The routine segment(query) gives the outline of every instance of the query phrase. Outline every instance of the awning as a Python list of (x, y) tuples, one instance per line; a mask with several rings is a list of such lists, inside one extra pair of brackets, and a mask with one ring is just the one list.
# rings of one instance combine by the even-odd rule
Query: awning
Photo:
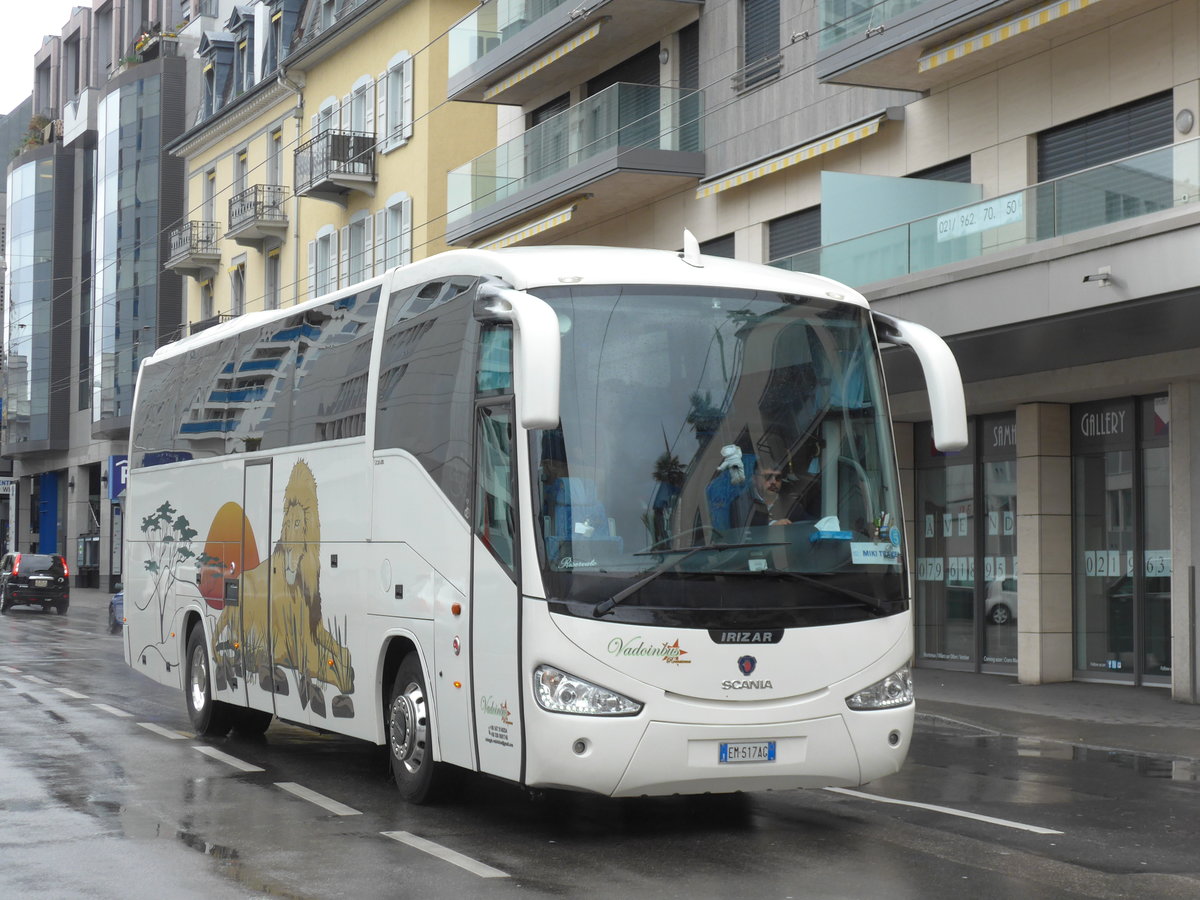
[(520, 242), (566, 222), (570, 220), (578, 205), (577, 201), (566, 207), (557, 210), (517, 230), (508, 233), (500, 237), (476, 246), (475, 249), (491, 250), (500, 249)]
[(918, 72), (923, 73), (960, 58), (1064, 17), (1101, 1), (1097, 0), (1055, 0), (996, 25), (967, 35), (951, 44), (940, 47), (918, 58)]
[(491, 86), (484, 91), (482, 98), (486, 101), (491, 99), (561, 58), (596, 36), (606, 19), (601, 19), (587, 29), (563, 44), (522, 68), (502, 81)]
[(884, 111), (867, 120), (803, 145), (795, 149), (732, 173), (718, 180), (699, 186), (696, 190), (696, 198), (701, 199), (754, 180), (836, 149), (876, 133), (888, 114)]

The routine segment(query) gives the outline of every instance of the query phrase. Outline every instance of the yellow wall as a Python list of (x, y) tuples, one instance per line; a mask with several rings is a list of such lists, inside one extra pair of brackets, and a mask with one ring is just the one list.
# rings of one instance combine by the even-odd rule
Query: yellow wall
[[(236, 153), (248, 148), (247, 186), (266, 183), (267, 147), (270, 132), (282, 127), (284, 148), (281, 180), (287, 189), (284, 206), (289, 222), (281, 252), (281, 307), (308, 299), (308, 246), (322, 229), (342, 230), (356, 214), (380, 212), (391, 197), (402, 190), (412, 198), (411, 258), (415, 260), (448, 249), (444, 241), (447, 172), (496, 146), (496, 111), (493, 105), (450, 103), (446, 99), (448, 29), (478, 5), (472, 0), (416, 0), (398, 5), (391, 14), (377, 23), (361, 26), (351, 41), (331, 50), (307, 52), (302, 44), (287, 69), (288, 79), (302, 86), (301, 109), (296, 109), (297, 96), (289, 91), (249, 121), (231, 130), (227, 121), (240, 111), (237, 105), (210, 120), (209, 129), (189, 142), (203, 148), (187, 154), (188, 190), (188, 219), (201, 221), (206, 172), (216, 169), (215, 211), (222, 235), (227, 229)], [(329, 97), (341, 102), (365, 76), (376, 80), (401, 50), (413, 56), (413, 126), (411, 138), (401, 146), (376, 154), (377, 181), (373, 192), (355, 191), (347, 196), (345, 206), (327, 200), (291, 197), (296, 148), (308, 139), (313, 117)], [(263, 308), (266, 257), (260, 249), (221, 240), (222, 266), (212, 280), (215, 313), (229, 313), (231, 294), (229, 267), (245, 256), (246, 312)], [(201, 286), (197, 278), (186, 280), (188, 322), (202, 320)]]

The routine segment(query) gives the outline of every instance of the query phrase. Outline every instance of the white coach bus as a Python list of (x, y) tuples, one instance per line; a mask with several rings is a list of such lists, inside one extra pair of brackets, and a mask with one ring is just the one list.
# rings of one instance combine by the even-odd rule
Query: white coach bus
[(900, 768), (913, 728), (911, 591), (901, 540), (903, 516), (878, 344), (891, 342), (915, 349), (926, 374), (938, 446), (956, 450), (967, 441), (962, 385), (949, 348), (928, 329), (871, 312), (862, 295), (829, 279), (701, 255), (689, 234), (684, 253), (578, 246), (447, 252), (293, 308), (245, 315), (159, 349), (140, 369), (131, 429), (125, 568), (125, 658), (138, 672), (183, 690), (192, 725), (202, 735), (263, 732), (273, 717), (389, 746), (399, 791), (411, 802), (425, 802), (452, 765), (532, 788), (560, 787), (620, 796), (863, 784)]

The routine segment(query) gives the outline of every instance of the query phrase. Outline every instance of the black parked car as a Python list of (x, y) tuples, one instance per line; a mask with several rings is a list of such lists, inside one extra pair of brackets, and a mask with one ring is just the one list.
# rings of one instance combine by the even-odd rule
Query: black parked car
[(7, 553), (0, 562), (0, 612), (6, 612), (9, 608), (19, 605), (40, 605), (47, 610), (53, 606), (60, 615), (66, 613), (69, 606), (69, 571), (66, 561), (61, 555), (33, 553)]

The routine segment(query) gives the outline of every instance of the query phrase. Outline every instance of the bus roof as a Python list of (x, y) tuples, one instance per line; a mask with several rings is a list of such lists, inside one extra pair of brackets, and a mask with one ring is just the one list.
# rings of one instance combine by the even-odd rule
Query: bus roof
[[(419, 284), (442, 277), (465, 276), (490, 276), (499, 278), (518, 290), (567, 285), (648, 284), (759, 290), (806, 296), (824, 297), (866, 308), (868, 303), (861, 293), (830, 278), (721, 257), (701, 256), (689, 262), (677, 251), (574, 245), (549, 245), (495, 250), (450, 250), (396, 269), (393, 287)], [(159, 347), (145, 362), (150, 363), (212, 343), (252, 327), (286, 317), (322, 303), (349, 288), (344, 288), (294, 306), (239, 315), (204, 331)], [(352, 286), (355, 291), (386, 282), (385, 275)]]

